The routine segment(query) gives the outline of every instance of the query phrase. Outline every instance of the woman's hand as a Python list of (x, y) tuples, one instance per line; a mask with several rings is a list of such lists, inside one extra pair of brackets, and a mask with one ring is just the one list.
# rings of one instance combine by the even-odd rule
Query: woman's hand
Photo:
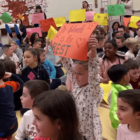
[(11, 77), (12, 75), (13, 74), (9, 72), (5, 72), (4, 79), (7, 79)]

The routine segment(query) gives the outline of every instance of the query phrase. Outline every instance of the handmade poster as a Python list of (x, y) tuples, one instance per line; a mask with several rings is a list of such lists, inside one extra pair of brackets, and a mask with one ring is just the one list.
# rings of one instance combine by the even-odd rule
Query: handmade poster
[(35, 27), (37, 28), (26, 28), (27, 35), (29, 35), (29, 37), (32, 33), (37, 32), (41, 38), (42, 36), (41, 28), (39, 27)]
[(69, 12), (69, 20), (70, 22), (74, 22), (85, 21), (86, 17), (86, 10), (85, 9), (82, 9), (78, 10), (73, 10)]
[(88, 11), (90, 12), (86, 12), (86, 21), (93, 21), (93, 19), (95, 11)]
[(96, 13), (94, 15), (93, 21), (98, 22), (98, 25), (102, 25), (107, 26), (108, 24), (108, 14), (104, 14)]
[(129, 27), (136, 28), (138, 28), (137, 23), (140, 19), (140, 17), (136, 16), (131, 16)]
[(63, 25), (55, 36), (52, 41), (52, 46), (54, 54), (60, 56), (74, 59), (79, 60), (85, 61), (87, 60), (88, 44), (89, 38), (91, 34), (98, 24), (97, 22), (90, 22), (86, 23), (77, 23), (65, 24)]
[(32, 24), (39, 24), (39, 21), (46, 19), (44, 17), (44, 13), (34, 13), (36, 14), (32, 14), (31, 17)]
[(50, 28), (50, 26), (53, 26), (56, 30), (57, 28), (57, 27), (55, 23), (53, 18), (48, 18), (50, 19), (41, 20), (40, 23), (41, 27), (43, 31), (43, 32), (47, 32)]
[(52, 26), (51, 26), (48, 32), (48, 34), (46, 38), (48, 38), (50, 42), (51, 42), (54, 37), (57, 33), (57, 30)]
[(123, 25), (127, 27), (129, 22), (130, 22), (130, 19), (132, 18), (128, 18), (124, 17), (123, 20)]
[(8, 13), (4, 12), (0, 18), (4, 23), (10, 23), (12, 20), (12, 18)]
[(57, 27), (61, 27), (62, 25), (66, 23), (65, 17), (57, 17), (59, 18), (54, 18), (55, 23)]
[(116, 5), (107, 5), (107, 9), (109, 17), (110, 16), (116, 16), (125, 15), (125, 5), (123, 4), (118, 4)]
[(108, 96), (111, 90), (111, 84), (112, 82), (110, 80), (108, 84), (101, 83), (100, 85), (104, 92), (104, 96), (103, 97), (104, 101), (108, 104)]

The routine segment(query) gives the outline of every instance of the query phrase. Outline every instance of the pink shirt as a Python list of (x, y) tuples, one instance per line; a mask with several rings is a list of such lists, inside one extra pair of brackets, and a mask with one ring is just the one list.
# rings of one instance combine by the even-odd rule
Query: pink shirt
[(140, 132), (131, 132), (128, 128), (128, 124), (120, 124), (118, 128), (117, 136), (117, 140), (139, 140), (140, 138)]

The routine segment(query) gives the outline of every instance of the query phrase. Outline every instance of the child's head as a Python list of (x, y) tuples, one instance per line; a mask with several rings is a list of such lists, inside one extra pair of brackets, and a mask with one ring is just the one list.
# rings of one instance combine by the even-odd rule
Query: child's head
[(0, 80), (3, 80), (5, 73), (5, 67), (2, 61), (0, 61)]
[(19, 49), (19, 47), (15, 41), (12, 41), (10, 44), (14, 52), (15, 52), (18, 47)]
[(120, 26), (119, 22), (114, 22), (112, 26), (113, 31), (114, 30), (118, 30), (119, 25)]
[(34, 45), (33, 46), (35, 49), (40, 48), (41, 48), (42, 44), (42, 40), (41, 39), (37, 39), (34, 41)]
[(32, 48), (28, 48), (30, 49), (26, 49), (24, 52), (24, 61), (26, 66), (29, 66), (33, 68), (33, 67), (41, 65), (40, 64), (40, 58), (39, 54), (37, 50)]
[(125, 61), (123, 65), (126, 67), (127, 67), (127, 68), (129, 72), (130, 80), (133, 82), (137, 82), (140, 76), (139, 69), (139, 64), (136, 60), (130, 59), (129, 59)]
[(117, 102), (117, 112), (116, 112), (121, 124), (134, 124), (140, 121), (140, 90), (138, 89), (132, 89), (130, 90), (126, 90), (119, 92)]
[(33, 102), (36, 97), (43, 92), (47, 91), (49, 90), (49, 86), (48, 83), (42, 80), (29, 80), (31, 81), (27, 81), (24, 85), (23, 88), (23, 92), (21, 97), (20, 97), (23, 108), (32, 108)]
[(13, 38), (16, 38), (17, 36), (14, 28), (11, 29), (11, 30)]
[(40, 57), (41, 64), (42, 63), (44, 63), (46, 58), (46, 53), (44, 49), (43, 48), (39, 48), (36, 50), (38, 50)]
[(11, 57), (13, 54), (13, 50), (11, 46), (12, 45), (7, 44), (5, 45), (4, 45), (2, 49), (3, 49), (4, 54), (8, 57)]
[(112, 38), (116, 40), (117, 37), (122, 35), (117, 31), (116, 31), (112, 33)]
[(122, 36), (118, 36), (117, 38), (116, 36), (116, 41), (118, 48), (120, 48), (124, 46), (125, 38)]
[(74, 100), (73, 99), (70, 94), (64, 91), (56, 90), (50, 90), (39, 95), (35, 98), (32, 109), (35, 117), (33, 123), (36, 127), (38, 134), (39, 137), (41, 137), (53, 139), (65, 140), (66, 139), (70, 140), (77, 139), (81, 139), (81, 137), (79, 133), (79, 127), (78, 129), (79, 124), (78, 119), (77, 112)]
[(36, 8), (36, 13), (42, 13), (42, 9), (40, 5), (37, 5)]
[(118, 84), (125, 86), (130, 82), (130, 77), (129, 76), (127, 67), (123, 66), (125, 65), (119, 64), (117, 65), (113, 65), (107, 72), (108, 75), (110, 79), (113, 83)]
[(32, 33), (32, 35), (30, 36), (30, 40), (32, 46), (33, 45), (35, 40), (39, 38), (39, 34), (36, 32)]
[(77, 83), (80, 87), (86, 86), (88, 83), (88, 62), (86, 61), (81, 61), (78, 60), (74, 61), (74, 63), (75, 75), (74, 76)]

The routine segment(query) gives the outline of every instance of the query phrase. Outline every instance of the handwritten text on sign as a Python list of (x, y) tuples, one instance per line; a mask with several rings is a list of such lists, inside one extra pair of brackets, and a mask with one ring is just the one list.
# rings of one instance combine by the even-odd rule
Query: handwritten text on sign
[(93, 31), (97, 25), (99, 23), (95, 22), (91, 22), (87, 23), (83, 23), (69, 24), (64, 24), (59, 31), (55, 36), (52, 41), (52, 46), (54, 54), (55, 55), (61, 56), (74, 59), (85, 61), (87, 60), (88, 42), (90, 36)]
[(37, 14), (32, 14), (31, 17), (32, 23), (35, 24), (39, 24), (40, 19), (41, 20), (44, 20), (44, 13), (35, 13)]

